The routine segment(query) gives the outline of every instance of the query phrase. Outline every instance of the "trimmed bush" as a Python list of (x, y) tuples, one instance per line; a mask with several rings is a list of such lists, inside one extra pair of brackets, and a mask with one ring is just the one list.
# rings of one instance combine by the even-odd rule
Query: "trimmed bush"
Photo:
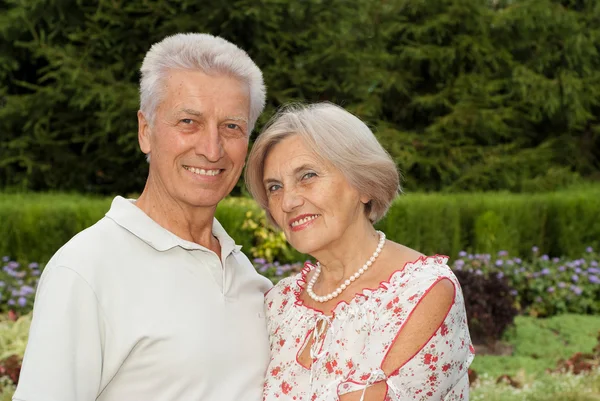
[[(463, 250), (472, 253), (495, 253), (502, 250), (524, 258), (530, 256), (532, 246), (538, 246), (540, 254), (575, 257), (588, 246), (600, 249), (600, 187), (588, 187), (552, 193), (523, 195), (502, 193), (442, 194), (406, 194), (396, 200), (385, 219), (377, 225), (391, 239), (427, 254), (445, 254), (453, 257)], [(46, 262), (55, 251), (79, 231), (91, 225), (103, 216), (109, 208), (111, 199), (77, 195), (35, 194), (0, 195), (0, 256), (6, 255), (23, 262)], [(260, 212), (253, 200), (245, 198), (228, 198), (218, 205), (216, 216), (248, 254), (258, 244), (253, 231), (243, 227), (249, 211)], [(291, 260), (278, 260), (283, 263), (304, 260), (299, 253), (289, 253)]]

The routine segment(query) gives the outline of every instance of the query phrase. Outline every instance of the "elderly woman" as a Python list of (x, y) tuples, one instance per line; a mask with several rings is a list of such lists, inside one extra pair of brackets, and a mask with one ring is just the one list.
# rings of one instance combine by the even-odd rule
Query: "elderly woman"
[(246, 182), (251, 193), (294, 248), (315, 258), (317, 263), (306, 263), (303, 271), (296, 276), (283, 279), (266, 296), (267, 322), (270, 339), (271, 358), (264, 389), (265, 401), (440, 400), (467, 400), (469, 395), (468, 368), (473, 358), (463, 299), (459, 284), (449, 267), (445, 256), (425, 256), (403, 245), (387, 240), (384, 232), (376, 231), (373, 225), (384, 216), (399, 189), (399, 176), (395, 164), (363, 122), (343, 109), (331, 104), (323, 103), (306, 106), (290, 106), (277, 114), (257, 139), (250, 154), (246, 174)]

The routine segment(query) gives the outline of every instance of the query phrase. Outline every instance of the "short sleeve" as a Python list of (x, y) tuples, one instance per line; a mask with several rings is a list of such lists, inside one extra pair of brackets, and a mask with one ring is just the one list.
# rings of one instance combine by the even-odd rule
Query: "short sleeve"
[[(433, 336), (418, 353), (389, 377), (388, 384), (391, 389), (396, 389), (404, 400), (423, 399), (424, 394), (430, 400), (441, 400), (451, 393), (468, 391), (468, 368), (472, 361), (474, 356), (465, 316), (461, 306), (455, 302), (445, 320)], [(464, 394), (462, 399), (466, 399), (468, 394)]]
[[(409, 275), (392, 280), (385, 285), (387, 289), (380, 297), (366, 301), (375, 303), (376, 313), (369, 339), (360, 363), (349, 379), (340, 386), (340, 394), (356, 391), (363, 391), (370, 386), (381, 381), (387, 382), (389, 400), (446, 400), (446, 395), (459, 392), (466, 380), (466, 391), (463, 400), (467, 399), (468, 391), (468, 368), (473, 358), (473, 354), (461, 290), (457, 279), (445, 263), (446, 258), (426, 264), (417, 268)], [(410, 319), (411, 314), (433, 286), (443, 279), (449, 279), (455, 287), (454, 300), (442, 323), (432, 336), (417, 353), (395, 371), (387, 376), (381, 368), (388, 353), (406, 322)]]
[(97, 399), (102, 373), (102, 359), (105, 337), (105, 320), (94, 293), (86, 281), (73, 270), (60, 266), (47, 266), (37, 290), (31, 327), (18, 386), (13, 401), (91, 401)]

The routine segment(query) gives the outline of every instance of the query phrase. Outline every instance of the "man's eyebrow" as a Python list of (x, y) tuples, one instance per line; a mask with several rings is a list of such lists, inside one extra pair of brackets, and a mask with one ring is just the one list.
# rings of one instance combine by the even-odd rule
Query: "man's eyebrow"
[(225, 118), (226, 120), (241, 121), (247, 123), (248, 123), (248, 119), (244, 117), (240, 116), (226, 116)]
[(204, 114), (203, 113), (197, 110), (185, 108), (183, 109), (181, 109), (180, 112), (181, 112), (192, 115), (200, 117)]

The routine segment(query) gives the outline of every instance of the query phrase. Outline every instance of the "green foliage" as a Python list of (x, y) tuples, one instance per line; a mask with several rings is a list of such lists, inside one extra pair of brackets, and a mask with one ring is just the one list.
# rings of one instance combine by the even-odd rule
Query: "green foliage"
[(268, 262), (279, 261), (289, 261), (294, 260), (293, 256), (293, 252), (288, 244), (284, 233), (277, 230), (267, 222), (266, 214), (264, 210), (256, 212), (250, 211), (246, 212), (246, 218), (242, 226), (243, 229), (251, 233), (254, 239), (254, 245), (250, 249), (250, 255), (255, 259), (263, 259)]
[(187, 31), (212, 32), (244, 47), (262, 69), (269, 89), (266, 113), (259, 119), (259, 129), (277, 107), (289, 101), (332, 101), (349, 109), (368, 123), (404, 173), (407, 188), (414, 190), (505, 190), (527, 192), (558, 189), (584, 178), (598, 176), (600, 165), (600, 128), (596, 116), (600, 115), (600, 7), (596, 0), (426, 0), (411, 1), (333, 0), (325, 1), (245, 0), (209, 1), (175, 0), (144, 1), (0, 0), (0, 90), (0, 188), (39, 190), (75, 190), (86, 193), (112, 194), (137, 192), (143, 187), (148, 167), (137, 146), (138, 70), (146, 50), (166, 35)]
[(31, 322), (31, 314), (22, 316), (15, 321), (7, 319), (6, 315), (1, 314), (0, 317), (0, 361), (4, 360), (13, 355), (17, 355), (21, 358), (24, 354)]
[(496, 379), (492, 380), (488, 379), (471, 389), (471, 395), (470, 399), (473, 401), (598, 401), (600, 392), (600, 371), (596, 371), (589, 374), (583, 375), (561, 374), (554, 374), (542, 376), (534, 380), (524, 377), (526, 384), (525, 388), (517, 389), (503, 383), (496, 383)]
[(493, 378), (506, 374), (513, 376), (524, 370), (526, 374), (538, 378), (544, 375), (547, 369), (556, 369), (558, 360), (570, 358), (576, 352), (591, 353), (597, 342), (597, 337), (600, 330), (600, 316), (571, 315), (567, 314), (544, 319), (527, 316), (516, 316), (514, 328), (505, 331), (504, 340), (514, 348), (511, 356), (477, 355), (471, 367), (480, 374), (486, 374)]
[(2, 376), (1, 378), (0, 376), (0, 401), (12, 401), (12, 397), (15, 391), (16, 391), (16, 387), (12, 381), (7, 377), (6, 376)]
[(110, 199), (60, 194), (16, 194), (14, 195), (0, 195), (0, 250), (1, 256), (10, 256), (14, 259), (23, 262), (47, 262), (50, 256), (56, 252), (63, 244), (80, 231), (92, 225), (108, 211), (110, 204)]
[(463, 194), (407, 194), (397, 199), (385, 219), (377, 225), (392, 239), (427, 254), (442, 253), (453, 256), (463, 250), (473, 253), (495, 253), (502, 250), (521, 257), (529, 257), (532, 246), (538, 246), (540, 253), (552, 256), (578, 256), (588, 245), (600, 250), (600, 221), (596, 218), (600, 213), (600, 188), (596, 186), (544, 194), (475, 193)]
[[(600, 248), (600, 186), (586, 186), (571, 190), (545, 194), (523, 195), (503, 193), (443, 194), (406, 194), (395, 201), (388, 214), (377, 226), (391, 239), (427, 254), (444, 254), (453, 256), (464, 250), (473, 253), (494, 253), (504, 250), (515, 256), (530, 257), (532, 246), (538, 246), (541, 255), (578, 257), (586, 247)], [(22, 194), (0, 194), (0, 256), (9, 256), (22, 263), (36, 262), (45, 263), (55, 251), (81, 230), (93, 224), (109, 210), (111, 199), (107, 198), (75, 195), (26, 193)], [(255, 236), (254, 229), (249, 229), (246, 214), (249, 210), (256, 216), (260, 216), (260, 210), (253, 200), (245, 198), (227, 198), (217, 206), (216, 217), (248, 255), (252, 255), (252, 248), (264, 255), (269, 252), (282, 263), (304, 261), (308, 258), (291, 249), (283, 251), (282, 242), (264, 220), (255, 220), (257, 230), (267, 236), (261, 239)]]

